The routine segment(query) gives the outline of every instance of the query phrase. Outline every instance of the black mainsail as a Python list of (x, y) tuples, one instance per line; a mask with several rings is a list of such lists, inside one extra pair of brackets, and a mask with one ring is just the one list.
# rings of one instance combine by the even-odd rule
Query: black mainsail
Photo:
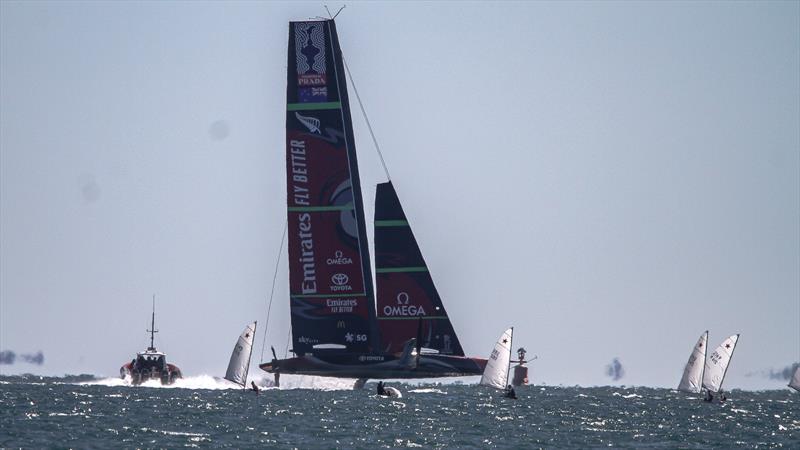
[(454, 330), (393, 186), (391, 182), (377, 184), (374, 228), (377, 296), (377, 316), (382, 338), (383, 349), (389, 352), (401, 352), (405, 341), (418, 335), (419, 321), (423, 323), (419, 338), (421, 347), (435, 350), (443, 354), (463, 356), (464, 352)]
[(343, 63), (334, 21), (294, 22), (290, 24), (288, 61), (286, 134), (288, 228), (291, 310), (294, 352), (298, 354), (310, 353), (314, 346), (332, 344), (345, 347), (348, 351), (365, 353), (377, 350), (378, 332), (374, 319), (374, 298), (363, 205)]

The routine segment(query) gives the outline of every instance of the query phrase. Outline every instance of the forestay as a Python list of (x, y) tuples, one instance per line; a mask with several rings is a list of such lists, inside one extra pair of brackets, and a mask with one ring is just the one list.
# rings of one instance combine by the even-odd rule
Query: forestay
[(720, 391), (733, 353), (739, 337), (739, 334), (728, 337), (708, 358), (705, 364), (705, 372), (703, 378), (703, 387), (712, 392), (718, 392)]
[(488, 360), (481, 378), (480, 384), (494, 387), (500, 389), (505, 389), (508, 383), (508, 372), (510, 363), (512, 343), (513, 327), (506, 330), (497, 342)]
[(707, 347), (708, 331), (705, 331), (700, 337), (693, 349), (692, 353), (685, 367), (682, 378), (679, 385), (678, 390), (691, 393), (698, 393), (702, 390), (702, 385), (704, 369), (707, 352)]
[(239, 337), (237, 342), (233, 350), (226, 373), (224, 378), (240, 385), (245, 386), (252, 352), (252, 348), (257, 322), (248, 325)]

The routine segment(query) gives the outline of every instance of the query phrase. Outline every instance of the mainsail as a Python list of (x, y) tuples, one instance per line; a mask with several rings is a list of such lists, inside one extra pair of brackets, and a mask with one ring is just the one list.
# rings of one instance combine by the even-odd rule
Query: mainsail
[(703, 387), (711, 392), (718, 392), (720, 391), (733, 353), (739, 337), (739, 334), (728, 337), (708, 358), (705, 364), (705, 372), (703, 378)]
[(691, 354), (685, 367), (683, 375), (679, 385), (678, 390), (691, 393), (697, 393), (701, 392), (705, 362), (707, 351), (707, 347), (708, 331), (705, 331), (700, 337)]
[(497, 342), (488, 360), (481, 378), (480, 384), (494, 387), (500, 389), (505, 389), (508, 384), (508, 373), (510, 364), (513, 333), (513, 327), (506, 330)]
[(333, 344), (354, 353), (377, 352), (379, 341), (363, 205), (342, 56), (334, 22), (330, 20), (290, 23), (288, 61), (286, 142), (287, 174), (288, 235), (292, 340), (294, 354), (311, 353), (314, 347)]
[(791, 379), (788, 385), (789, 387), (793, 388), (798, 391), (800, 391), (800, 365), (798, 365), (795, 369), (795, 370)]
[(248, 325), (239, 337), (232, 353), (226, 373), (224, 378), (240, 385), (245, 386), (252, 352), (253, 343), (257, 322)]
[(404, 343), (418, 335), (419, 321), (422, 320), (422, 331), (419, 336), (421, 347), (435, 350), (442, 354), (464, 356), (463, 350), (437, 291), (407, 219), (391, 182), (377, 184), (374, 228), (376, 269), (377, 311), (383, 350), (394, 353), (402, 351)]

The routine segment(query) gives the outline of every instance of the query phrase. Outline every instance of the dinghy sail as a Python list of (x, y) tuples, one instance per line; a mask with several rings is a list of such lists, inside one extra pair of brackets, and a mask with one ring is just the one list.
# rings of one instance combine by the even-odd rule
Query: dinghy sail
[(232, 353), (226, 373), (224, 378), (230, 381), (245, 387), (252, 353), (253, 342), (256, 330), (257, 322), (248, 325), (239, 337)]
[(505, 331), (496, 344), (488, 360), (479, 384), (494, 387), (500, 389), (505, 389), (508, 385), (508, 378), (511, 356), (511, 352), (513, 337), (513, 326)]
[[(286, 125), (286, 151), (290, 305), (293, 358), (277, 359), (259, 366), (267, 372), (355, 378), (418, 378), (477, 375), (482, 372), (486, 360), (465, 357), (435, 289), (421, 258), (410, 258), (393, 246), (394, 234), (378, 233), (379, 281), (387, 293), (381, 297), (384, 308), (392, 295), (392, 310), (380, 309), (382, 326), (378, 322), (364, 211), (342, 53), (333, 19), (289, 23)], [(389, 209), (379, 206), (381, 217), (404, 217), (397, 201)], [(379, 189), (379, 200), (396, 196), (390, 185)], [(408, 229), (399, 244), (407, 243), (414, 238)], [(389, 324), (394, 318), (407, 316), (415, 320), (397, 320), (398, 326)], [(429, 324), (417, 333), (419, 317)], [(421, 344), (437, 352), (421, 351)], [(415, 242), (412, 251), (420, 254)]]
[(795, 370), (791, 379), (788, 385), (790, 387), (798, 391), (800, 391), (800, 365), (798, 365), (795, 369)]
[(678, 390), (689, 393), (700, 393), (702, 389), (702, 385), (707, 349), (708, 331), (705, 331), (700, 337), (692, 352), (686, 365), (679, 385)]
[[(394, 188), (391, 182), (377, 184), (374, 229), (376, 270), (377, 304), (377, 317), (385, 351), (393, 353), (402, 351), (404, 343), (410, 338), (419, 335), (422, 350), (429, 349), (444, 354), (464, 356), (463, 350), (437, 291)], [(422, 333), (418, 333), (418, 323), (422, 319)]]
[(729, 337), (706, 359), (703, 380), (703, 387), (709, 391), (716, 393), (721, 391), (722, 385), (740, 334), (736, 334)]

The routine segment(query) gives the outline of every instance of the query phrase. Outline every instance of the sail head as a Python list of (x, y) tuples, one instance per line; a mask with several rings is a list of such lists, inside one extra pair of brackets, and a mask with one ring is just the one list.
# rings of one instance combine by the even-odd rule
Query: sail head
[(224, 378), (245, 387), (251, 356), (257, 322), (253, 322), (247, 326), (238, 339), (232, 353), (226, 373)]
[[(377, 315), (384, 350), (393, 353), (401, 352), (405, 343), (411, 338), (418, 337), (422, 348), (435, 350), (442, 354), (463, 356), (464, 352), (442, 302), (391, 181), (377, 185), (374, 230), (376, 267)], [(421, 334), (418, 327), (421, 319), (422, 325)]]
[(508, 384), (508, 377), (511, 355), (511, 350), (513, 343), (513, 327), (506, 330), (496, 343), (492, 352), (489, 357), (480, 381), (480, 385), (485, 385), (501, 389), (505, 389)]
[(705, 331), (700, 337), (693, 349), (693, 350), (685, 367), (682, 378), (677, 390), (690, 393), (700, 393), (702, 388), (703, 375), (706, 358), (707, 350), (708, 331)]
[(369, 352), (376, 348), (379, 339), (374, 310), (375, 306), (361, 190), (341, 51), (334, 22), (330, 20), (290, 23), (288, 60), (286, 136), (288, 229), (291, 317), (293, 351), (297, 354), (312, 353), (315, 346), (332, 344), (343, 346), (350, 352)]
[(703, 387), (712, 392), (719, 392), (721, 388), (735, 348), (738, 341), (739, 335), (737, 334), (729, 337), (718, 347), (710, 354), (706, 360), (703, 378)]

